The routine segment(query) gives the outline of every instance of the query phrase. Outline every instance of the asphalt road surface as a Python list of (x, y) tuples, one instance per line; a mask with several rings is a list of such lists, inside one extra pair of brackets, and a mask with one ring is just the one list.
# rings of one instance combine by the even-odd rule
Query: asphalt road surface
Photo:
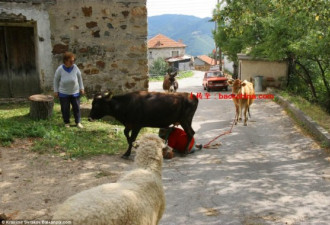
[[(221, 137), (214, 142), (213, 148), (205, 149), (185, 157), (176, 157), (170, 160), (164, 160), (163, 179), (166, 197), (166, 209), (160, 224), (167, 225), (260, 224), (325, 224), (330, 224), (330, 176), (329, 166), (330, 156), (308, 136), (304, 135), (280, 106), (270, 100), (256, 100), (250, 109), (252, 118), (248, 122), (248, 126), (244, 127), (242, 122), (235, 126), (232, 133)], [(205, 144), (218, 135), (230, 129), (235, 113), (233, 102), (229, 100), (220, 100), (218, 96), (219, 92), (211, 92), (210, 100), (205, 98), (205, 92), (202, 87), (203, 72), (194, 71), (195, 77), (179, 80), (179, 91), (201, 93), (204, 98), (199, 100), (199, 105), (193, 121), (196, 142)], [(162, 91), (162, 82), (150, 82), (149, 91)], [(230, 94), (230, 90), (221, 94)]]

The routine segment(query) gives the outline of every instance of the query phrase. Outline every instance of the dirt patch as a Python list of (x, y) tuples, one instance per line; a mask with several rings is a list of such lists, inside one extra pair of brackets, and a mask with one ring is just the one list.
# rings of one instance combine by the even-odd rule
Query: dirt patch
[(70, 196), (81, 191), (101, 184), (115, 182), (123, 172), (131, 169), (133, 162), (132, 160), (124, 160), (120, 158), (120, 155), (106, 156), (105, 155), (93, 157), (89, 159), (66, 160), (58, 156), (45, 154), (41, 155), (30, 150), (34, 140), (28, 139), (18, 140), (9, 148), (5, 147), (0, 147), (0, 214), (4, 215), (9, 219), (39, 220), (44, 219), (50, 219), (57, 206)]

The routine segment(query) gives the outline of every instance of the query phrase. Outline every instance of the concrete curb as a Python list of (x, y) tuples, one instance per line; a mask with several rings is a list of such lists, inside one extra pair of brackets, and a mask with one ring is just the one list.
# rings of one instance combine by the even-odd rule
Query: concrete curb
[(325, 129), (320, 126), (308, 116), (304, 114), (301, 110), (297, 109), (294, 105), (286, 100), (282, 97), (276, 94), (275, 95), (275, 99), (276, 97), (278, 103), (284, 108), (289, 110), (289, 111), (293, 113), (293, 114), (309, 131), (310, 132), (315, 135), (317, 139), (318, 139), (328, 147), (330, 147), (330, 135)]

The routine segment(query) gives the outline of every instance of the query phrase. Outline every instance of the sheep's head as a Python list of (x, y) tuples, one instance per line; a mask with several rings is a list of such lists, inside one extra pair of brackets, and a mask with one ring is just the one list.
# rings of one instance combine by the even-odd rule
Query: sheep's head
[(136, 152), (135, 163), (138, 168), (142, 168), (150, 170), (154, 172), (155, 172), (161, 176), (162, 165), (163, 157), (162, 153), (164, 148), (166, 147), (162, 139), (157, 136), (158, 135), (152, 134), (144, 134), (138, 141), (138, 146), (136, 150)]

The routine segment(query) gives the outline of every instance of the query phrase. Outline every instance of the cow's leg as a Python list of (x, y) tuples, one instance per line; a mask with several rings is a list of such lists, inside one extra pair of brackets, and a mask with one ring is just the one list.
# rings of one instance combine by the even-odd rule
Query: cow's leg
[(244, 126), (247, 126), (247, 112), (248, 106), (246, 105), (244, 105)]
[(123, 158), (128, 159), (129, 156), (131, 151), (130, 141), (130, 137), (129, 134), (131, 130), (132, 129), (130, 129), (126, 127), (125, 126), (124, 133), (124, 134), (127, 140), (127, 142), (129, 145), (129, 146), (127, 150), (123, 156), (121, 157)]
[(182, 117), (179, 122), (186, 133), (187, 135), (187, 144), (185, 148), (184, 156), (188, 154), (189, 148), (190, 143), (195, 133), (195, 132), (192, 128), (192, 126), (191, 126), (194, 115), (198, 106), (198, 101), (196, 98), (195, 102), (185, 109), (185, 116)]
[(188, 154), (189, 148), (190, 143), (195, 133), (191, 126), (191, 122), (190, 124), (188, 123), (181, 123), (181, 125), (186, 133), (187, 135), (187, 144), (185, 148), (184, 156), (186, 156)]
[(247, 106), (248, 108), (247, 107), (248, 113), (249, 118), (251, 118), (250, 109), (250, 105), (252, 104), (253, 100), (254, 99), (249, 99), (248, 102)]
[(132, 130), (130, 129), (125, 127), (124, 132), (124, 134), (126, 138), (128, 143), (129, 143), (130, 137), (129, 136), (129, 132)]
[(178, 88), (178, 83), (175, 79), (174, 86), (174, 91), (175, 93)]
[(138, 128), (133, 128), (131, 136), (131, 143), (133, 144), (135, 142), (138, 135), (141, 129), (140, 127)]
[(132, 131), (130, 138), (128, 135), (129, 135), (130, 128), (129, 130), (128, 128), (126, 132), (126, 128), (125, 128), (124, 132), (127, 139), (129, 145), (127, 150), (123, 156), (122, 157), (122, 158), (127, 159), (128, 159), (131, 153), (131, 148), (132, 150), (133, 143), (136, 139), (136, 136), (137, 138), (139, 131), (142, 129), (140, 128), (133, 128)]
[(238, 121), (239, 115), (239, 107), (236, 103), (235, 105), (236, 109), (235, 120), (235, 124), (236, 126)]
[(242, 119), (242, 104), (243, 103), (239, 102), (239, 109), (238, 120), (241, 121)]

